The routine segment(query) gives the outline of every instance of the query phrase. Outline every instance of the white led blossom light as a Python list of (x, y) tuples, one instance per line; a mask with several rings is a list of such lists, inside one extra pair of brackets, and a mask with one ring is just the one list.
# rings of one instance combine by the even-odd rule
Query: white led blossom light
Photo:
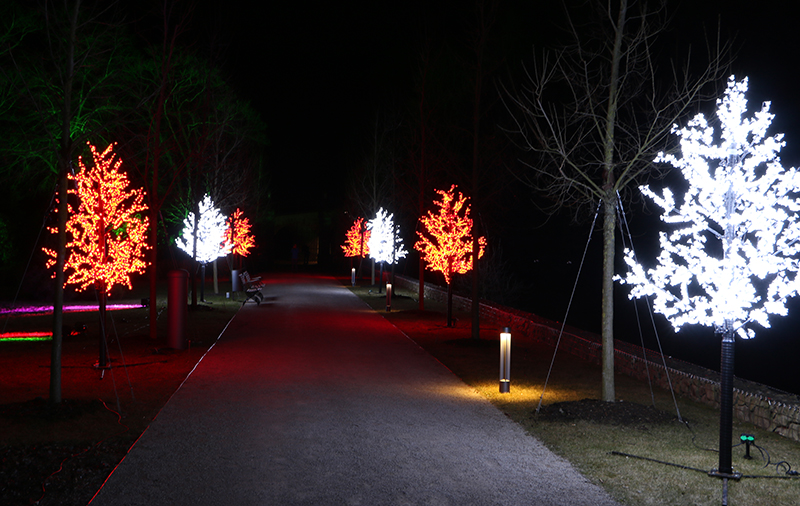
[[(199, 204), (199, 219), (197, 225), (197, 250), (195, 260), (203, 264), (210, 262), (229, 253), (232, 245), (226, 241), (225, 233), (227, 229), (226, 218), (215, 206), (209, 195), (205, 195), (204, 199)], [(194, 213), (190, 211), (184, 222), (184, 227), (181, 237), (177, 239), (177, 246), (191, 256), (193, 252)]]
[(769, 315), (787, 315), (786, 300), (797, 294), (798, 253), (800, 249), (800, 203), (796, 198), (800, 189), (800, 175), (795, 168), (783, 169), (778, 154), (784, 143), (782, 134), (765, 137), (774, 115), (769, 112), (770, 102), (765, 102), (752, 118), (745, 118), (748, 80), (737, 81), (731, 75), (724, 97), (718, 100), (717, 116), (721, 127), (720, 137), (700, 113), (682, 130), (673, 125), (673, 132), (680, 137), (680, 157), (662, 153), (655, 159), (680, 169), (689, 185), (680, 203), (667, 187), (659, 194), (644, 185), (641, 191), (663, 209), (662, 219), (671, 231), (659, 233), (661, 250), (656, 267), (646, 270), (637, 262), (629, 249), (624, 254), (630, 270), (619, 282), (631, 285), (630, 297), (653, 296), (653, 309), (664, 315), (677, 331), (686, 324), (731, 328), (744, 338), (755, 337), (751, 322), (769, 328)]
[(367, 225), (367, 229), (371, 232), (368, 243), (369, 253), (372, 258), (377, 262), (386, 262), (390, 264), (406, 256), (407, 252), (404, 248), (402, 238), (400, 238), (393, 221), (393, 214), (389, 214), (381, 207), (374, 219), (370, 220)]

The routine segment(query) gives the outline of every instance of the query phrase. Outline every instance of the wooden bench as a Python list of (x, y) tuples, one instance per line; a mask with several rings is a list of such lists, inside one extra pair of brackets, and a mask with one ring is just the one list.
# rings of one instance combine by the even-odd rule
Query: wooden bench
[(261, 281), (261, 277), (251, 277), (247, 271), (245, 271), (239, 274), (240, 279), (242, 282), (242, 286), (246, 296), (245, 300), (243, 301), (243, 305), (249, 300), (254, 300), (258, 306), (263, 299), (263, 294), (260, 292), (264, 285)]

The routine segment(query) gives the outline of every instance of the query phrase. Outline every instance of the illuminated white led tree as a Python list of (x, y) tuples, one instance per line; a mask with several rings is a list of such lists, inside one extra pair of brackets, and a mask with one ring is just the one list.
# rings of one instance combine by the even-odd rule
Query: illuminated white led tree
[(406, 256), (407, 252), (404, 248), (402, 238), (400, 238), (396, 227), (393, 222), (393, 214), (388, 214), (382, 207), (377, 213), (376, 218), (369, 221), (367, 228), (370, 232), (370, 237), (367, 244), (370, 256), (378, 262), (385, 262), (391, 264), (400, 259)]
[(370, 236), (367, 244), (370, 257), (381, 264), (382, 269), (384, 263), (394, 264), (398, 260), (406, 256), (407, 252), (404, 248), (402, 239), (399, 235), (397, 228), (393, 222), (393, 214), (389, 214), (382, 208), (380, 208), (375, 218), (368, 222), (367, 228), (370, 232)]
[(632, 286), (630, 297), (652, 296), (654, 310), (664, 315), (677, 331), (689, 324), (713, 326), (722, 337), (722, 370), (719, 475), (732, 475), (731, 458), (733, 356), (734, 333), (746, 339), (754, 337), (753, 325), (768, 328), (770, 315), (787, 315), (786, 300), (797, 294), (800, 242), (800, 201), (795, 197), (800, 190), (800, 174), (793, 168), (783, 169), (778, 154), (784, 144), (781, 133), (767, 138), (766, 132), (774, 116), (767, 101), (751, 118), (745, 118), (747, 79), (738, 82), (731, 76), (724, 97), (718, 101), (717, 115), (721, 128), (719, 136), (702, 115), (697, 115), (683, 130), (673, 126), (673, 132), (680, 137), (680, 157), (661, 153), (655, 161), (670, 164), (681, 171), (688, 183), (688, 188), (679, 203), (667, 187), (660, 196), (646, 185), (641, 191), (663, 209), (662, 220), (669, 225), (670, 231), (660, 233), (661, 252), (654, 268), (645, 270), (635, 259), (631, 251), (626, 251), (625, 260), (631, 270), (619, 281)]
[[(194, 212), (189, 212), (184, 221), (184, 227), (181, 237), (176, 241), (179, 248), (194, 258), (195, 261), (200, 263), (201, 277), (201, 300), (204, 300), (205, 265), (220, 257), (227, 255), (231, 251), (232, 245), (226, 238), (228, 227), (227, 219), (215, 206), (210, 196), (206, 194), (204, 198), (199, 204), (199, 216), (196, 217)], [(194, 281), (196, 277), (192, 276), (192, 306), (196, 305), (196, 293)]]
[(226, 232), (228, 228), (226, 218), (215, 206), (210, 196), (206, 194), (204, 198), (199, 204), (199, 216), (196, 223), (197, 231), (196, 243), (194, 234), (195, 228), (195, 213), (190, 211), (184, 221), (184, 226), (181, 237), (177, 239), (178, 247), (194, 258), (198, 263), (205, 264), (229, 253), (232, 245), (226, 239)]

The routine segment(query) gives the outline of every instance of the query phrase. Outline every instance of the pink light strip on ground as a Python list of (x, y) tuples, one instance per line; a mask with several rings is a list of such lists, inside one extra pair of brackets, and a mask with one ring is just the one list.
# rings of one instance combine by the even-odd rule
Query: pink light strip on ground
[[(15, 315), (42, 314), (52, 313), (54, 306), (25, 306), (27, 307), (9, 308), (4, 308), (0, 309), (0, 315), (8, 314)], [(63, 312), (67, 313), (78, 312), (82, 312), (99, 311), (98, 305), (70, 305), (63, 307)], [(117, 310), (138, 308), (145, 307), (140, 304), (110, 304), (106, 305), (106, 310)]]
[(7, 333), (0, 333), (0, 341), (35, 341), (52, 340), (52, 332), (9, 332)]

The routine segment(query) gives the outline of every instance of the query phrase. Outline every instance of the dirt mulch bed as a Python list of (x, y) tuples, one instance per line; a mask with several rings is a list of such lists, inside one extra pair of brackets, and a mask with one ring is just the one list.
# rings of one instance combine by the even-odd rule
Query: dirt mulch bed
[(585, 399), (578, 401), (561, 402), (542, 406), (539, 411), (534, 417), (543, 420), (562, 422), (573, 422), (579, 420), (616, 426), (644, 426), (668, 423), (678, 420), (676, 415), (661, 411), (652, 406), (648, 406), (624, 401), (606, 402), (595, 399)]

